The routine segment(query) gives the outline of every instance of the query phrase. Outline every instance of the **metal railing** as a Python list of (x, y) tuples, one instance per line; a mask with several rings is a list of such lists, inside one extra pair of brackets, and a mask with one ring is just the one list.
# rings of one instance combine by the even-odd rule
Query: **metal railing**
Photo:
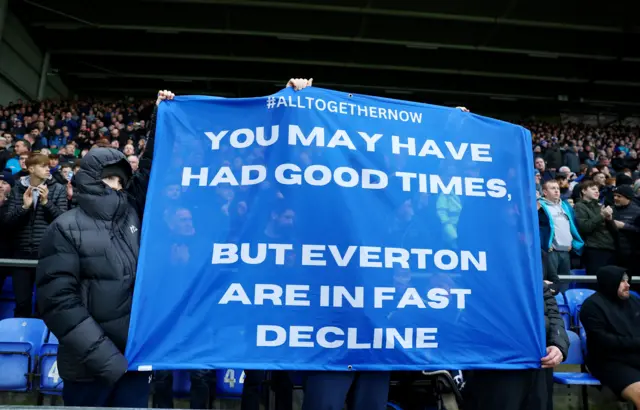
[[(0, 258), (0, 267), (36, 267), (38, 263), (38, 260), (16, 259)], [(598, 281), (595, 275), (559, 275), (560, 281), (563, 282), (585, 282), (589, 283)], [(633, 277), (632, 280), (634, 283), (640, 281), (640, 278)]]
[(35, 268), (39, 262), (36, 260), (18, 259), (14, 259), (0, 258), (0, 267), (31, 267)]

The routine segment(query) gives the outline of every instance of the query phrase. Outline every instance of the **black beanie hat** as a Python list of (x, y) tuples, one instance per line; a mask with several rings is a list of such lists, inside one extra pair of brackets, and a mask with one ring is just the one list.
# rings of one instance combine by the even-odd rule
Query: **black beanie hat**
[(5, 170), (0, 172), (0, 180), (4, 181), (10, 185), (12, 188), (14, 185), (15, 181), (11, 171), (9, 169), (5, 169)]
[(101, 174), (101, 178), (117, 177), (120, 178), (121, 183), (124, 188), (126, 186), (131, 175), (131, 170), (130, 166), (125, 159), (114, 164), (110, 165), (104, 167)]
[(622, 185), (615, 188), (614, 193), (622, 196), (627, 198), (628, 199), (633, 199), (634, 196), (632, 187), (629, 185)]

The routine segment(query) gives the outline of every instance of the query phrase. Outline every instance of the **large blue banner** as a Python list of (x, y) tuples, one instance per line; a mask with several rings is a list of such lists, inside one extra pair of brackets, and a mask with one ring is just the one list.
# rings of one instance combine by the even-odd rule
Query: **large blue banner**
[(182, 97), (159, 105), (155, 155), (142, 234), (142, 244), (127, 351), (131, 369), (243, 368), (248, 369), (340, 370), (514, 369), (539, 367), (545, 349), (542, 286), (530, 133), (521, 127), (450, 108), (337, 92), (313, 87), (299, 92), (287, 89), (268, 97), (241, 99)]

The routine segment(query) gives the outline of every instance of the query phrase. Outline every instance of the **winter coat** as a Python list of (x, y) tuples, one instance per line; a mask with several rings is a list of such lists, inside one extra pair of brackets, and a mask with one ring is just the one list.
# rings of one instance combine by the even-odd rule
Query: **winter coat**
[[(640, 299), (633, 296), (623, 300), (618, 295), (618, 291), (625, 269), (620, 267), (608, 266), (597, 271), (598, 288), (597, 292), (584, 301), (580, 311), (580, 319), (587, 336), (587, 364), (597, 369), (602, 363), (615, 362), (624, 363), (637, 369), (640, 368)], [(632, 276), (627, 272), (630, 282)]]
[(638, 255), (640, 251), (640, 207), (632, 201), (627, 206), (614, 208), (613, 219), (624, 223), (626, 225), (622, 228), (619, 228), (617, 232), (618, 236), (618, 253), (625, 256)]
[(612, 221), (606, 221), (601, 214), (599, 202), (593, 200), (591, 201), (580, 201), (574, 207), (578, 229), (585, 242), (585, 247), (604, 250), (615, 250), (615, 238), (613, 234), (616, 231)]
[(8, 205), (3, 217), (3, 224), (13, 230), (14, 239), (14, 249), (19, 252), (36, 253), (45, 232), (50, 224), (67, 210), (67, 200), (65, 187), (59, 184), (52, 178), (45, 181), (49, 191), (47, 203), (43, 205), (41, 198), (35, 198), (32, 206), (27, 209), (23, 208), (23, 197), (30, 184), (30, 177), (26, 176), (17, 181), (11, 192)]
[(544, 296), (544, 315), (545, 319), (546, 341), (547, 347), (552, 346), (556, 346), (561, 352), (563, 356), (563, 360), (567, 358), (570, 343), (567, 333), (566, 333), (564, 321), (559, 313), (557, 302), (549, 287), (545, 283), (543, 292)]
[(125, 190), (114, 191), (101, 181), (103, 167), (114, 164), (129, 166), (123, 153), (111, 148), (94, 148), (83, 159), (75, 178), (77, 206), (58, 219), (49, 229), (40, 249), (40, 260), (36, 274), (37, 297), (39, 309), (47, 326), (59, 340), (58, 369), (63, 380), (83, 381), (98, 380), (112, 385), (126, 372), (128, 364), (124, 356), (128, 334), (140, 242), (141, 221), (149, 178), (153, 147), (153, 136), (151, 135), (138, 172), (132, 176)]

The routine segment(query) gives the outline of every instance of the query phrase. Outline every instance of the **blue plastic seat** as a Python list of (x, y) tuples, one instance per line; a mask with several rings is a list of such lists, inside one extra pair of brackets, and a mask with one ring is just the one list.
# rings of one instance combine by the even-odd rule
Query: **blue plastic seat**
[[(580, 372), (554, 372), (554, 382), (559, 384), (568, 385), (600, 385), (599, 381), (588, 373)], [(580, 337), (575, 332), (567, 331), (570, 343), (568, 354), (566, 359), (562, 364), (570, 364), (583, 365), (584, 361)]]
[(555, 295), (559, 313), (563, 320), (565, 325), (565, 329), (569, 330), (571, 327), (571, 312), (569, 307), (563, 294), (559, 293)]
[(216, 396), (223, 399), (228, 398), (237, 398), (241, 397), (245, 379), (245, 373), (243, 369), (218, 369), (216, 372)]
[(53, 333), (49, 333), (48, 341), (41, 346), (39, 357), (39, 372), (40, 376), (39, 385), (39, 391), (45, 394), (49, 394), (60, 395), (62, 392), (63, 382), (59, 375), (57, 363), (58, 340)]
[(0, 320), (0, 391), (13, 391), (22, 392), (30, 390), (30, 375), (35, 373), (37, 363), (36, 358), (47, 336), (47, 330), (44, 322), (38, 319), (11, 318)]
[(574, 326), (578, 328), (580, 327), (579, 319), (579, 315), (580, 309), (585, 300), (596, 292), (590, 289), (570, 289), (565, 292), (565, 297), (570, 310), (573, 321)]

